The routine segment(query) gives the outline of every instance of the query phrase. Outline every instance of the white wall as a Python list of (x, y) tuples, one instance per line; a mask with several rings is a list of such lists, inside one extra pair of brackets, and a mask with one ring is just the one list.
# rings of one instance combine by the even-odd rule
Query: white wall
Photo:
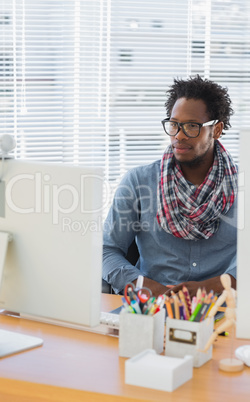
[(236, 336), (239, 338), (243, 338), (250, 339), (250, 318), (249, 320), (250, 312), (250, 129), (243, 129), (240, 134), (240, 155), (239, 178), (238, 216), (238, 249), (237, 256), (238, 260), (237, 275), (237, 315)]

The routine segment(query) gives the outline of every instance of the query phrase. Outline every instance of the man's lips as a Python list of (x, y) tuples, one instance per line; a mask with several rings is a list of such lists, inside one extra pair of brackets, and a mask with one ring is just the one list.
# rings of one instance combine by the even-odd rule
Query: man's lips
[(181, 144), (175, 143), (176, 144), (172, 144), (173, 149), (177, 152), (179, 153), (183, 153), (187, 152), (191, 150), (191, 147), (185, 144)]

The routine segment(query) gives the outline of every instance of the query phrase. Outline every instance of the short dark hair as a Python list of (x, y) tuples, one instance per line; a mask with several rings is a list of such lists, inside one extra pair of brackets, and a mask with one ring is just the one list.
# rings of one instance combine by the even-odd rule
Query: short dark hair
[(228, 89), (223, 87), (212, 81), (207, 79), (203, 79), (197, 74), (194, 78), (190, 77), (186, 80), (175, 78), (174, 83), (167, 92), (168, 98), (165, 104), (168, 117), (170, 117), (174, 104), (178, 99), (183, 97), (187, 99), (199, 99), (204, 101), (207, 107), (207, 111), (209, 116), (209, 120), (217, 119), (224, 123), (224, 129), (226, 130), (231, 127), (230, 121), (230, 117), (234, 112), (231, 106), (231, 100), (228, 94)]

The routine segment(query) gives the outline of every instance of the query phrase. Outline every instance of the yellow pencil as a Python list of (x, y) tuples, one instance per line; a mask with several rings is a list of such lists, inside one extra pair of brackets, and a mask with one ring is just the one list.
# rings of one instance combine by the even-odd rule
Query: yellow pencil
[(167, 295), (165, 302), (168, 315), (169, 318), (174, 318), (173, 315), (173, 314), (170, 301), (169, 297)]
[(217, 296), (214, 296), (213, 300), (205, 316), (205, 320), (207, 318), (210, 311), (215, 304), (216, 300), (217, 300)]
[(179, 300), (177, 295), (172, 291), (171, 290), (171, 294), (173, 297), (174, 301), (175, 317), (176, 319), (180, 319), (179, 303)]

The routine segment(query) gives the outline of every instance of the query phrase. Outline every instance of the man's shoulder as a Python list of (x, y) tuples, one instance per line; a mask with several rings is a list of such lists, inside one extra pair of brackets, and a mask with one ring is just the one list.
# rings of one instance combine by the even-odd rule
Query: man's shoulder
[(142, 165), (132, 168), (124, 175), (120, 181), (120, 185), (123, 186), (131, 186), (135, 187), (139, 185), (153, 185), (153, 183), (158, 183), (160, 172), (160, 166), (161, 160), (157, 160), (149, 164)]
[(159, 159), (149, 164), (141, 165), (133, 168), (127, 173), (131, 173), (129, 174), (134, 175), (140, 177), (149, 177), (154, 176), (154, 175), (159, 173), (161, 160)]

